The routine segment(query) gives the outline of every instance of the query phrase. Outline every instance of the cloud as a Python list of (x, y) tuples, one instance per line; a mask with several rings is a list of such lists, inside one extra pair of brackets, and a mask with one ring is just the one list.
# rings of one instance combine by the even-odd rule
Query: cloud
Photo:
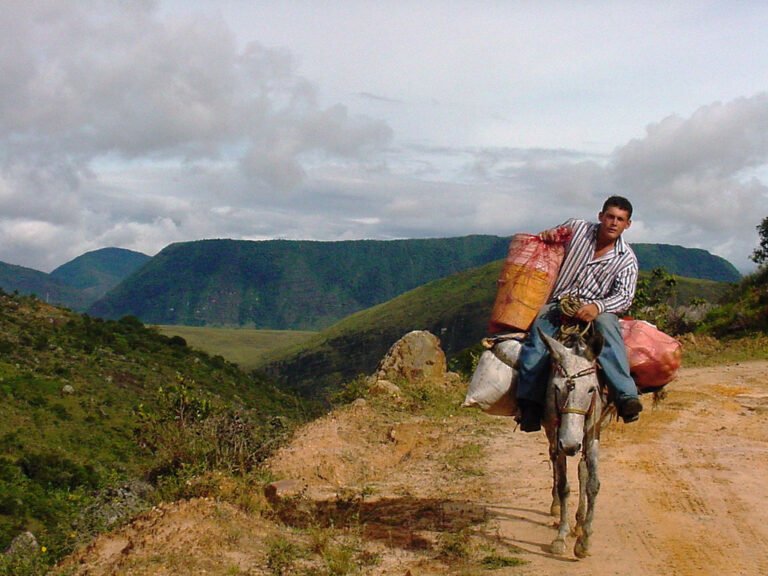
[(670, 117), (648, 126), (645, 137), (631, 141), (615, 151), (608, 169), (617, 189), (636, 199), (641, 209), (638, 216), (646, 222), (648, 238), (644, 241), (663, 241), (698, 247), (718, 248), (720, 254), (746, 268), (746, 259), (757, 242), (755, 227), (768, 211), (768, 188), (755, 174), (768, 163), (768, 94), (761, 93), (751, 97), (703, 106), (688, 118)]
[[(184, 221), (183, 203), (159, 201), (162, 194), (203, 197), (207, 164), (241, 168), (232, 193), (259, 199), (291, 194), (307, 178), (307, 167), (320, 162), (339, 162), (354, 167), (388, 146), (392, 131), (382, 122), (349, 113), (343, 105), (319, 105), (315, 86), (297, 74), (292, 55), (284, 49), (269, 49), (253, 41), (241, 49), (223, 19), (188, 16), (160, 19), (154, 2), (107, 3), (89, 0), (81, 2), (14, 2), (0, 17), (0, 133), (0, 227), (16, 219), (38, 219), (79, 228), (85, 226), (94, 239), (125, 238), (125, 230), (148, 235), (141, 223), (165, 220)], [(172, 183), (151, 179), (156, 191), (136, 190), (136, 182), (104, 186), (104, 164), (119, 165), (126, 174), (139, 173), (150, 165), (183, 167), (183, 178), (195, 181), (189, 190), (180, 190)], [(0, 250), (0, 258), (10, 258), (11, 250)], [(39, 264), (43, 254), (31, 259)], [(182, 204), (170, 209), (166, 204)]]
[[(708, 249), (730, 260), (744, 271), (753, 268), (748, 258), (757, 241), (755, 227), (768, 212), (768, 188), (760, 177), (768, 158), (768, 95), (761, 93), (748, 98), (702, 106), (688, 118), (673, 116), (648, 126), (644, 136), (630, 141), (606, 156), (593, 155), (576, 150), (497, 148), (465, 149), (421, 149), (422, 154), (434, 163), (437, 156), (462, 158), (461, 176), (477, 193), (464, 189), (463, 193), (472, 195), (473, 202), (454, 202), (461, 207), (463, 226), (498, 234), (520, 231), (535, 232), (574, 216), (593, 219), (607, 196), (617, 194), (628, 196), (635, 206), (634, 227), (626, 234), (631, 241), (668, 243)], [(411, 202), (411, 210), (433, 210), (424, 203)]]

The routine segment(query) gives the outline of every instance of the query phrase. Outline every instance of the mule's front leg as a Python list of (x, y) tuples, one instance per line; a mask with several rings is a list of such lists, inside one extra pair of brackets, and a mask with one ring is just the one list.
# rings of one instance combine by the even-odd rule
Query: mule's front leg
[(584, 454), (579, 462), (578, 468), (579, 490), (579, 497), (578, 506), (576, 514), (576, 522), (572, 534), (575, 538), (581, 536), (583, 532), (583, 526), (586, 515), (587, 505), (587, 487), (589, 476), (589, 470), (587, 465), (586, 454)]
[(579, 464), (579, 475), (580, 485), (586, 487), (586, 512), (583, 508), (581, 502), (577, 516), (577, 538), (574, 548), (575, 557), (583, 558), (589, 555), (590, 540), (597, 496), (600, 488), (600, 484), (598, 472), (599, 452), (599, 441), (595, 439), (590, 442), (587, 449), (586, 458)]
[(559, 493), (557, 456), (558, 458), (556, 439), (556, 429), (554, 430), (548, 428), (547, 433), (549, 444), (549, 456), (552, 469), (552, 487), (551, 492), (552, 500), (550, 508), (550, 515), (554, 517), (559, 517), (561, 509), (561, 501)]
[(563, 554), (565, 550), (565, 541), (569, 532), (568, 513), (568, 498), (570, 491), (567, 475), (567, 462), (565, 454), (561, 452), (557, 455), (555, 462), (556, 470), (555, 478), (557, 479), (557, 493), (560, 505), (560, 517), (558, 533), (551, 545), (552, 552), (556, 554)]

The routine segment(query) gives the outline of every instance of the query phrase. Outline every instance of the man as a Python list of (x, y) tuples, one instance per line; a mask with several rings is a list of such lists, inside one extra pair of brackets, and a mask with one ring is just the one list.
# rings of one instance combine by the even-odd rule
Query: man
[(605, 201), (596, 224), (572, 218), (559, 227), (541, 232), (539, 236), (543, 241), (554, 242), (563, 226), (570, 230), (571, 236), (565, 246), (565, 256), (549, 302), (540, 311), (520, 351), (518, 362), (517, 398), (520, 411), (519, 423), (522, 430), (528, 432), (540, 430), (544, 409), (546, 390), (546, 378), (549, 368), (548, 351), (538, 331), (554, 337), (565, 319), (558, 305), (563, 297), (579, 302), (571, 318), (583, 322), (590, 322), (603, 336), (604, 344), (598, 360), (614, 399), (619, 414), (626, 423), (636, 421), (643, 407), (638, 397), (637, 388), (629, 372), (629, 365), (617, 316), (630, 308), (635, 292), (638, 273), (638, 264), (635, 254), (622, 237), (622, 233), (631, 226), (632, 206), (628, 199), (618, 196), (612, 196)]

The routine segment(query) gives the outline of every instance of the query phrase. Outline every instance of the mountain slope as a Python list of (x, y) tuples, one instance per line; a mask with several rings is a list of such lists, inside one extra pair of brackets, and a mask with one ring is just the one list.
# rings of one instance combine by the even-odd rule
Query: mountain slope
[[(543, 434), (522, 434), (510, 418), (486, 416), (475, 409), (458, 408), (467, 386), (401, 386), (398, 393), (367, 396), (306, 425), (269, 463), (276, 484), (229, 492), (211, 486), (205, 497), (159, 505), (129, 525), (102, 536), (67, 559), (50, 576), (204, 574), (209, 576), (299, 574), (535, 576), (565, 574), (570, 576), (675, 574), (684, 575), (764, 574), (768, 550), (768, 529), (760, 512), (768, 495), (766, 404), (763, 383), (767, 362), (741, 362), (703, 369), (684, 368), (670, 387), (668, 400), (652, 406), (649, 397), (639, 423), (627, 425), (614, 421), (606, 424), (600, 451), (601, 490), (597, 503), (590, 559), (577, 561), (572, 554), (573, 537), (563, 557), (549, 552), (558, 527), (550, 511), (552, 476)], [(574, 479), (570, 498), (572, 519), (578, 497), (574, 458), (570, 464)], [(717, 433), (713, 433), (713, 415), (717, 415)]]
[(8, 293), (16, 292), (26, 295), (35, 295), (44, 301), (61, 305), (76, 309), (83, 309), (90, 303), (86, 296), (77, 289), (58, 280), (43, 272), (20, 266), (0, 262), (0, 289)]
[(111, 247), (88, 252), (57, 268), (50, 273), (50, 277), (79, 290), (93, 303), (152, 258), (148, 255), (138, 252), (120, 248)]
[(639, 265), (641, 270), (651, 270), (655, 268), (662, 268), (673, 274), (690, 278), (697, 278), (722, 282), (737, 282), (741, 279), (741, 275), (731, 263), (702, 249), (692, 248), (686, 248), (678, 245), (660, 244), (641, 244), (631, 244), (638, 258)]
[[(132, 314), (152, 324), (251, 326), (258, 328), (315, 330), (324, 328), (353, 313), (389, 300), (427, 282), (504, 258), (510, 239), (493, 236), (468, 236), (456, 238), (380, 241), (365, 240), (340, 242), (208, 240), (175, 244), (164, 249), (141, 269), (92, 306), (88, 313), (110, 319)], [(662, 245), (641, 245), (638, 250), (641, 270), (649, 270), (664, 265), (669, 273), (681, 275), (681, 270), (692, 270), (694, 278), (739, 279), (738, 273), (727, 261), (702, 251)]]

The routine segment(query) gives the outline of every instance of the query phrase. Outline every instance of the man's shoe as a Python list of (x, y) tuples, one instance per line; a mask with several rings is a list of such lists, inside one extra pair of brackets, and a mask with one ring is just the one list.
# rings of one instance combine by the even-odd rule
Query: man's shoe
[(541, 430), (541, 421), (543, 414), (543, 406), (534, 402), (521, 400), (519, 401), (520, 415), (518, 422), (520, 429), (524, 432), (533, 432)]
[(624, 423), (630, 423), (639, 419), (639, 415), (643, 408), (642, 402), (636, 397), (628, 397), (623, 400), (617, 405), (618, 413), (621, 417)]

